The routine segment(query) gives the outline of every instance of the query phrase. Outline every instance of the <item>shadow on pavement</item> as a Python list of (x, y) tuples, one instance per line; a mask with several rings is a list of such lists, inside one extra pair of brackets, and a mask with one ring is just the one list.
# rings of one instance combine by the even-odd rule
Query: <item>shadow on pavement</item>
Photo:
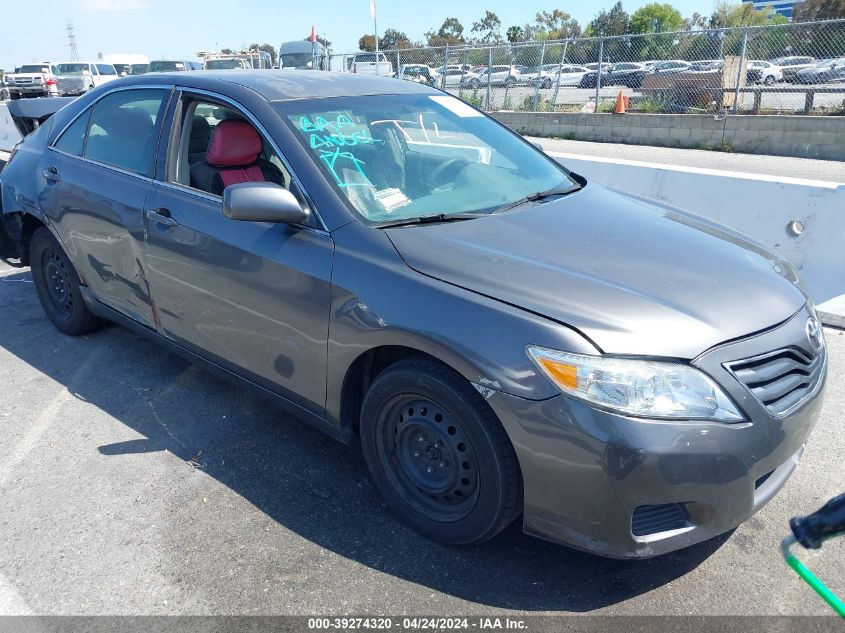
[[(166, 450), (197, 467), (255, 505), (275, 521), (317, 545), (382, 572), (472, 602), (492, 607), (533, 611), (588, 611), (621, 602), (655, 589), (695, 569), (727, 540), (726, 536), (663, 557), (642, 561), (617, 561), (604, 559), (524, 536), (518, 523), (490, 542), (469, 548), (453, 548), (432, 543), (407, 527), (390, 511), (371, 484), (358, 448), (342, 446), (306, 424), (289, 417), (250, 394), (237, 389), (171, 355), (147, 340), (114, 325), (90, 336), (70, 340), (52, 328), (43, 316), (31, 284), (12, 282), (27, 279), (27, 273), (16, 273), (0, 278), (0, 305), (6, 306), (6, 322), (0, 330), (0, 345), (29, 365), (67, 387), (74, 396), (100, 408), (144, 438), (91, 448), (110, 459)], [(84, 371), (79, 366), (96, 350), (98, 364)], [(279, 558), (285, 557), (284, 544), (280, 544)]]

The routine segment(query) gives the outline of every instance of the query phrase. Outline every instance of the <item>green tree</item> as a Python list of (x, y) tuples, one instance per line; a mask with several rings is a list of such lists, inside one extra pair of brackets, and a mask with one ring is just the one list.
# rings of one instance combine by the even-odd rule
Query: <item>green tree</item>
[(587, 35), (592, 36), (604, 35), (606, 36), (623, 35), (629, 33), (630, 27), (630, 16), (624, 9), (620, 0), (609, 11), (605, 10), (600, 11), (587, 27), (586, 31)]
[(556, 9), (552, 11), (542, 11), (537, 13), (535, 17), (535, 26), (533, 30), (537, 33), (546, 33), (546, 38), (541, 37), (537, 39), (567, 39), (571, 37), (578, 37), (583, 33), (580, 24), (568, 13)]
[(681, 13), (670, 4), (653, 2), (640, 8), (631, 16), (630, 29), (631, 33), (656, 33), (678, 31), (684, 27), (685, 22)]
[(464, 35), (464, 28), (461, 22), (457, 18), (451, 17), (445, 19), (442, 25), (437, 31), (431, 30), (425, 33), (426, 40), (429, 46), (439, 46), (463, 44), (466, 42)]
[(374, 35), (370, 34), (365, 34), (359, 38), (358, 46), (360, 50), (365, 51), (375, 51), (376, 45), (376, 40)]
[(525, 33), (522, 27), (514, 25), (508, 28), (506, 33), (506, 37), (507, 41), (512, 43), (524, 41), (525, 39)]
[(845, 0), (805, 0), (795, 5), (793, 20), (796, 22), (839, 19), (845, 18)]
[(484, 16), (480, 21), (474, 22), (471, 31), (478, 34), (476, 41), (482, 43), (497, 43), (502, 41), (500, 32), (501, 26), (501, 20), (496, 13), (487, 10)]
[(383, 36), (379, 40), (379, 45), (380, 49), (387, 50), (406, 49), (412, 46), (411, 41), (405, 33), (392, 28), (388, 28), (384, 32)]
[(747, 26), (761, 26), (775, 24), (784, 24), (788, 22), (786, 18), (778, 14), (770, 7), (756, 10), (753, 5), (748, 3), (738, 4), (721, 0), (717, 3), (710, 20), (710, 28), (733, 28)]

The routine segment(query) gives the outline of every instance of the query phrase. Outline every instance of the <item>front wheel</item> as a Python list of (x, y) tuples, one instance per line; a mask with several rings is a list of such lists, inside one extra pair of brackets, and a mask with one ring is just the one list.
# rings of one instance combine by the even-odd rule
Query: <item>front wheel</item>
[(509, 77), (506, 78), (504, 83), (507, 88), (511, 88), (515, 86), (516, 82), (515, 78), (509, 76)]
[(765, 77), (764, 83), (768, 86), (775, 85), (776, 81), (774, 76), (768, 75), (770, 76)]
[(511, 523), (522, 510), (522, 482), (515, 452), (504, 429), (489, 406), (465, 379), (449, 368), (426, 358), (413, 358), (398, 362), (378, 376), (367, 393), (362, 408), (360, 430), (363, 453), (375, 483), (392, 508), (418, 531), (438, 542), (455, 545), (477, 543), (492, 538)]
[(33, 233), (30, 243), (30, 260), (33, 279), (37, 295), (44, 311), (54, 326), (66, 335), (76, 336), (88, 333), (98, 328), (101, 322), (97, 317), (90, 313), (81, 295), (79, 277), (71, 262), (58, 242), (46, 227), (40, 227)]

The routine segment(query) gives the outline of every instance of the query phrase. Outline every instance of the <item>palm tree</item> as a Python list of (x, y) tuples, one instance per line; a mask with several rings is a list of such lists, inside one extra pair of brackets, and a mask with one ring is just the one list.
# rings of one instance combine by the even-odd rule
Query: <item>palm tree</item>
[(521, 26), (512, 26), (507, 29), (506, 36), (507, 40), (512, 43), (519, 42), (524, 40), (524, 32)]

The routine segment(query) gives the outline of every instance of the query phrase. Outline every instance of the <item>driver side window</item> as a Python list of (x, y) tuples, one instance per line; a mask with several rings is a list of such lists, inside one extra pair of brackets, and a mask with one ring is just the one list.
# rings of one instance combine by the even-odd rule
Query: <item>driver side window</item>
[(290, 189), (291, 176), (273, 146), (245, 115), (230, 106), (213, 101), (188, 98), (182, 104), (181, 126), (174, 141), (178, 142), (177, 150), (171, 157), (173, 164), (168, 170), (170, 182), (221, 197), (224, 189), (231, 185), (246, 182), (271, 182)]

